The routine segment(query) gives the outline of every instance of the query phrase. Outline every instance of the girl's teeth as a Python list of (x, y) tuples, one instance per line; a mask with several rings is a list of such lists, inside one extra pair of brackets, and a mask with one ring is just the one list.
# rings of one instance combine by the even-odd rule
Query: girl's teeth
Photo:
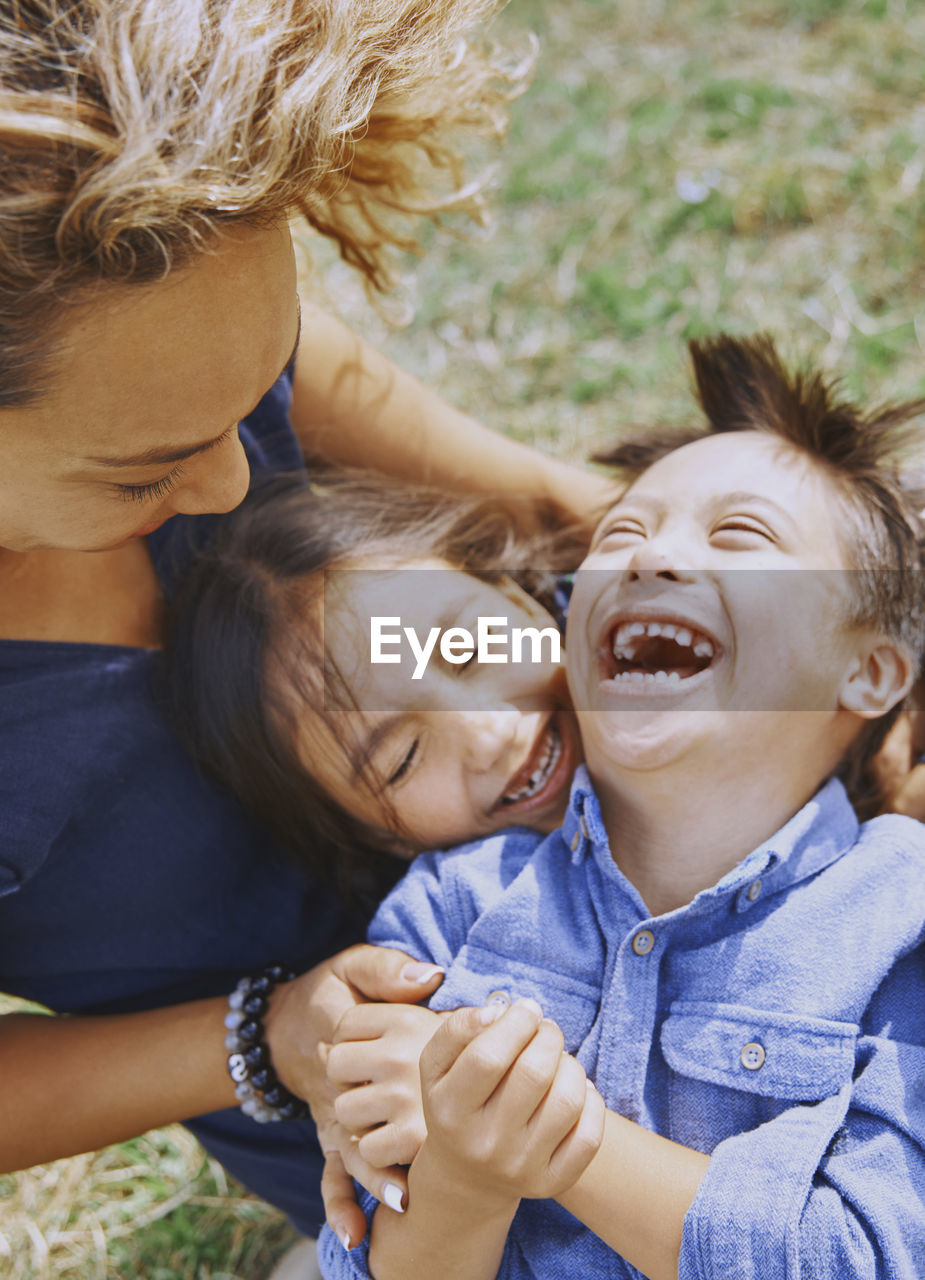
[(562, 750), (562, 743), (558, 731), (554, 726), (550, 726), (542, 757), (537, 767), (531, 775), (527, 783), (512, 794), (502, 795), (502, 804), (512, 804), (537, 794), (548, 781), (560, 759)]
[(682, 627), (676, 629), (675, 636), (676, 643), (682, 647), (690, 647), (692, 640), (692, 633), (686, 628)]

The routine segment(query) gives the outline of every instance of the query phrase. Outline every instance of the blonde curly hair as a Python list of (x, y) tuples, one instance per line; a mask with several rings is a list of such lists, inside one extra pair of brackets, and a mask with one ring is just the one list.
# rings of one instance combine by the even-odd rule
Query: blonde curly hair
[(0, 408), (30, 403), (47, 387), (62, 304), (82, 302), (99, 281), (125, 285), (156, 280), (204, 249), (221, 224), (234, 220), (260, 224), (301, 212), (311, 226), (338, 242), (341, 254), (378, 290), (391, 284), (389, 249), (414, 247), (412, 220), (452, 210), (482, 217), (480, 186), (464, 182), (460, 159), (451, 141), (461, 130), (498, 135), (504, 126), (507, 102), (525, 80), (528, 59), (514, 60), (495, 46), (469, 39), (497, 9), (497, 0), (2, 0), (0, 24)]

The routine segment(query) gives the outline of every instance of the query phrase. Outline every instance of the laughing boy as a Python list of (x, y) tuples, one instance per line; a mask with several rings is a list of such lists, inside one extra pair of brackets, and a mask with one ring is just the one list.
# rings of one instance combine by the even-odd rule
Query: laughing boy
[(421, 1056), (427, 1137), (410, 1169), (406, 1212), (373, 1205), (369, 1250), (327, 1234), (321, 1252), (326, 1275), (409, 1280), (525, 1280), (529, 1277), (682, 1280), (916, 1280), (925, 1265), (925, 827), (893, 815), (860, 826), (838, 775), (872, 751), (915, 678), (924, 621), (916, 505), (904, 492), (893, 460), (922, 404), (863, 414), (817, 376), (787, 374), (769, 340), (720, 338), (691, 346), (707, 431), (645, 467), (602, 521), (575, 584), (568, 625), (568, 672), (587, 763), (577, 774), (563, 828), (547, 838), (518, 827), (471, 846), (418, 859), (375, 918), (371, 939), (441, 965), (447, 973), (431, 1007), (451, 1011)]

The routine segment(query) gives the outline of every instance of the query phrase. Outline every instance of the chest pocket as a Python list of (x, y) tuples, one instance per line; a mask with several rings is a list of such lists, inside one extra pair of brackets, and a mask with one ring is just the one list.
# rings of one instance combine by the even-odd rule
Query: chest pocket
[(487, 1004), (491, 999), (506, 1005), (520, 998), (532, 997), (539, 1003), (545, 1016), (555, 1021), (563, 1032), (566, 1051), (574, 1054), (587, 1038), (597, 1013), (599, 998), (596, 990), (573, 975), (542, 969), (469, 943), (453, 964), (430, 1003), (431, 1008), (443, 1010)]
[(853, 1076), (858, 1025), (775, 1011), (764, 1011), (733, 1004), (675, 1001), (661, 1029), (660, 1044), (670, 1069), (685, 1077), (766, 1098), (790, 1102), (812, 1102), (833, 1095)]

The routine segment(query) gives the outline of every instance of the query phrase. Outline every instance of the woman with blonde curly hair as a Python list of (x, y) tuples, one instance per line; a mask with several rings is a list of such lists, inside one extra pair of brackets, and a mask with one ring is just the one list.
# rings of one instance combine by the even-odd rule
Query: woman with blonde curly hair
[[(288, 220), (294, 214), (330, 238), (376, 289), (390, 283), (389, 251), (413, 245), (415, 219), (456, 209), (480, 216), (479, 188), (465, 183), (451, 140), (463, 129), (497, 133), (523, 70), (472, 36), (495, 8), (492, 0), (5, 0), (0, 6), (0, 950), (0, 986), (75, 1019), (16, 1014), (0, 1019), (2, 1168), (22, 1168), (184, 1118), (230, 1169), (310, 1232), (320, 1221), (318, 1142), (309, 1120), (261, 1126), (239, 1112), (220, 1031), (229, 989), (276, 960), (302, 976), (290, 982), (277, 970), (255, 987), (257, 1038), (283, 1083), (257, 1100), (277, 1118), (309, 1098), (326, 1150), (339, 1147), (317, 1048), (354, 1000), (416, 1000), (432, 991), (438, 975), (362, 947), (333, 954), (361, 935), (332, 894), (275, 856), (273, 842), (179, 752), (150, 693), (164, 607), (176, 573), (206, 540), (217, 516), (240, 503), (254, 476), (303, 468), (306, 453), (456, 488), (531, 493), (566, 514), (588, 511), (598, 494), (596, 479), (495, 435), (446, 405), (310, 303), (299, 304)], [(361, 1230), (343, 1178), (329, 1174), (329, 1214), (348, 1235)], [(348, 1165), (377, 1194), (398, 1174), (365, 1168), (349, 1155)]]

